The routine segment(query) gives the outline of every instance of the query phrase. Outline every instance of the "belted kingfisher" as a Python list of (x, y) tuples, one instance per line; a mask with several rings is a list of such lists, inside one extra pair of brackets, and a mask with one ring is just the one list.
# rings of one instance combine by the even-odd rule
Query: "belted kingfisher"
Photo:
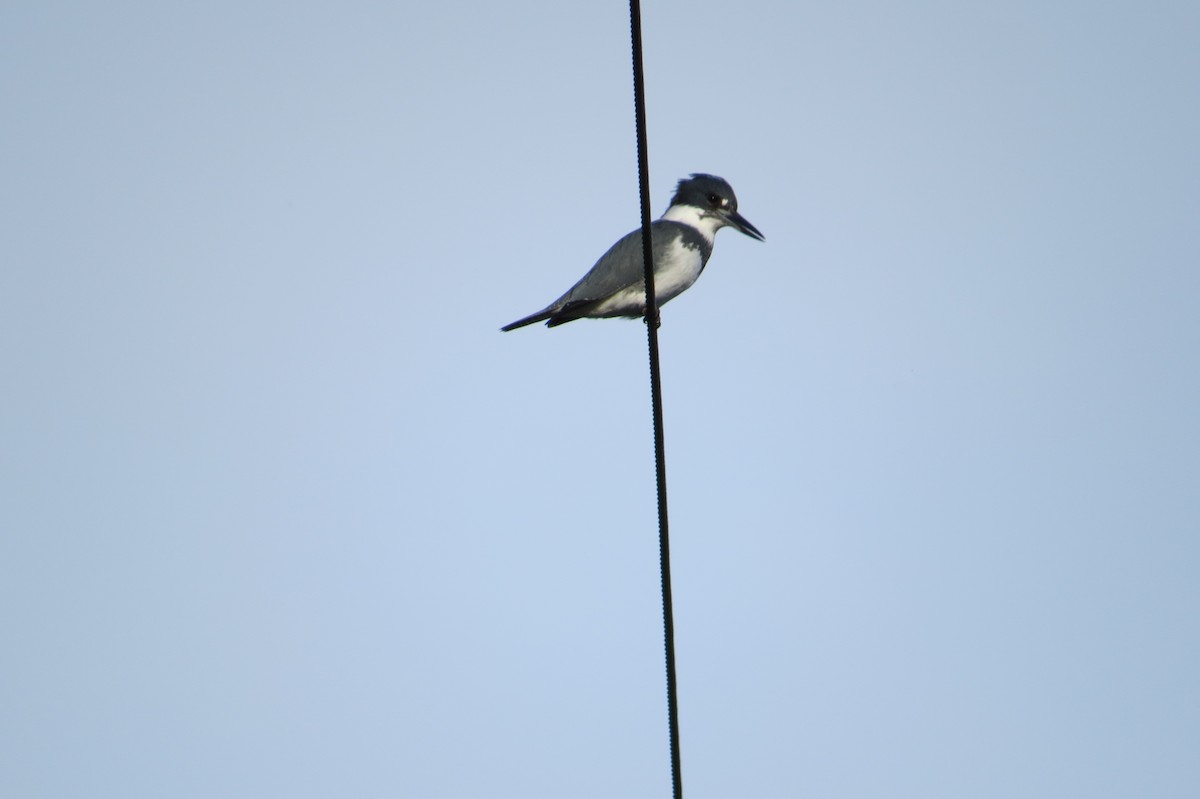
[[(737, 212), (737, 200), (729, 183), (718, 176), (695, 173), (679, 182), (669, 208), (651, 227), (657, 305), (661, 306), (687, 289), (697, 280), (711, 254), (716, 233), (721, 227), (730, 226), (761, 242), (765, 238), (754, 226)], [(642, 230), (638, 229), (623, 237), (600, 258), (588, 273), (560, 298), (542, 310), (504, 326), (501, 330), (507, 331), (545, 320), (548, 328), (581, 318), (642, 317), (645, 312), (645, 299)]]

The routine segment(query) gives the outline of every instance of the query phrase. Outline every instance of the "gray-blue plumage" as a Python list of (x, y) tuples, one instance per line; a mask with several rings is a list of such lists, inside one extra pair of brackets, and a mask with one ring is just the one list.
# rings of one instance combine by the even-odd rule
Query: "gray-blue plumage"
[[(763, 240), (763, 235), (737, 212), (737, 200), (730, 185), (720, 177), (698, 173), (679, 182), (675, 195), (666, 213), (651, 226), (657, 305), (662, 305), (692, 285), (703, 270), (711, 254), (716, 231), (725, 226), (731, 226), (756, 239)], [(622, 238), (601, 257), (587, 274), (562, 296), (546, 308), (503, 327), (505, 331), (542, 321), (551, 327), (581, 318), (640, 317), (645, 314), (645, 301), (642, 232), (640, 228)]]

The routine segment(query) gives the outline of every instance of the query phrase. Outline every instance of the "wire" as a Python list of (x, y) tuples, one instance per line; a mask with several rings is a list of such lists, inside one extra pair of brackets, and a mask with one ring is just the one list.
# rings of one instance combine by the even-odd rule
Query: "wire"
[(655, 454), (665, 655), (667, 678), (668, 722), (673, 798), (682, 799), (681, 760), (680, 756), (672, 594), (671, 589), (668, 516), (661, 376), (659, 361), (658, 330), (660, 319), (655, 290), (650, 208), (648, 162), (640, 4), (639, 0), (630, 0), (631, 31), (637, 141), (645, 290), (645, 316), (648, 338)]

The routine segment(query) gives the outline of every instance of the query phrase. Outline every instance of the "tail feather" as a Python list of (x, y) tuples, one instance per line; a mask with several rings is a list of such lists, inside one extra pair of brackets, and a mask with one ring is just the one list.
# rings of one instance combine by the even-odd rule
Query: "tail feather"
[(578, 319), (590, 317), (590, 313), (599, 303), (595, 300), (575, 300), (567, 303), (556, 311), (549, 315), (549, 320), (546, 327), (554, 327)]
[(548, 319), (553, 315), (553, 311), (548, 308), (535, 313), (520, 319), (502, 327), (501, 331), (506, 332)]
[(546, 321), (547, 327), (553, 327), (582, 318), (588, 318), (592, 316), (591, 312), (598, 306), (601, 300), (572, 300), (560, 306), (554, 305), (502, 327), (501, 331), (508, 331), (538, 322)]

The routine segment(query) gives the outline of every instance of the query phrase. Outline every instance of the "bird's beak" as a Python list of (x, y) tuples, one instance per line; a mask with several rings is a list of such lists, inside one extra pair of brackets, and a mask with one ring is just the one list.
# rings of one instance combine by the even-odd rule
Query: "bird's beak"
[(737, 212), (733, 211), (726, 214), (726, 218), (729, 224), (744, 234), (760, 241), (765, 241), (765, 238), (759, 230)]

